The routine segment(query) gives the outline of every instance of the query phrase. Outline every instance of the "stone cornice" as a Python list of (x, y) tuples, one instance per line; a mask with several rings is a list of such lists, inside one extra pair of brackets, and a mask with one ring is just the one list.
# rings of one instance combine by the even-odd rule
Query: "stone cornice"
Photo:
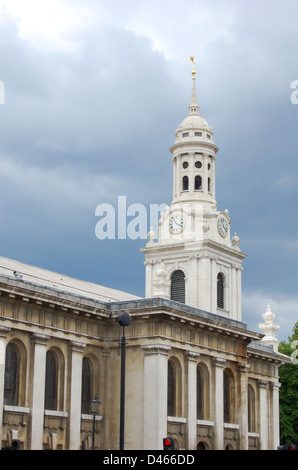
[(252, 358), (264, 360), (269, 361), (274, 364), (280, 365), (284, 364), (291, 363), (291, 358), (280, 353), (274, 352), (272, 347), (259, 343), (253, 342), (247, 346), (247, 352), (248, 358)]
[(199, 146), (200, 147), (207, 149), (211, 148), (217, 153), (219, 149), (214, 143), (205, 141), (201, 141), (193, 140), (194, 141), (188, 140), (190, 141), (178, 142), (173, 144), (169, 149), (172, 154), (174, 150), (178, 148), (189, 147), (196, 147), (198, 153)]
[(57, 289), (22, 280), (17, 280), (1, 275), (0, 278), (0, 295), (6, 295), (10, 298), (24, 302), (28, 305), (31, 301), (37, 305), (52, 308), (57, 308), (69, 313), (77, 315), (83, 314), (99, 316), (109, 318), (109, 313), (107, 308), (108, 302), (103, 302)]

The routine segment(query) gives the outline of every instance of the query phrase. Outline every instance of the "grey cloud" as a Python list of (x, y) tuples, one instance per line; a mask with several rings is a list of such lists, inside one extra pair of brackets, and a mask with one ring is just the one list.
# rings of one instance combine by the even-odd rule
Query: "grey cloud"
[[(250, 293), (264, 285), (264, 299), (285, 291), (290, 297), (296, 289), (297, 252), (278, 240), (295, 240), (298, 223), (296, 212), (297, 188), (293, 182), (297, 173), (297, 129), (298, 107), (290, 102), (290, 82), (298, 78), (297, 53), (297, 3), (291, 0), (284, 4), (265, 0), (261, 2), (205, 2), (172, 2), (168, 26), (164, 26), (168, 3), (84, 1), (84, 7), (94, 13), (94, 21), (64, 33), (63, 39), (70, 47), (61, 47), (57, 44), (35, 44), (18, 36), (16, 22), (11, 18), (1, 15), (0, 78), (6, 84), (6, 104), (0, 107), (0, 152), (2, 156), (0, 199), (2, 219), (0, 238), (3, 255), (20, 257), (31, 263), (70, 273), (106, 284), (105, 277), (113, 287), (129, 290), (129, 278), (121, 276), (115, 260), (120, 258), (124, 270), (123, 244), (111, 242), (108, 248), (94, 238), (95, 206), (102, 202), (115, 202), (118, 195), (126, 194), (130, 202), (167, 203), (171, 202), (172, 166), (169, 150), (176, 129), (187, 113), (190, 95), (190, 54), (197, 54), (197, 85), (201, 113), (214, 128), (216, 142), (220, 149), (217, 159), (217, 199), (220, 209), (228, 208), (232, 219), (232, 229), (239, 234), (243, 251), (249, 254), (244, 263), (243, 288)], [(144, 260), (138, 250), (142, 244), (131, 242), (126, 252), (135, 270), (131, 283), (136, 294), (143, 295)], [(81, 2), (70, 2), (80, 7)], [(153, 50), (157, 43), (159, 52)]]

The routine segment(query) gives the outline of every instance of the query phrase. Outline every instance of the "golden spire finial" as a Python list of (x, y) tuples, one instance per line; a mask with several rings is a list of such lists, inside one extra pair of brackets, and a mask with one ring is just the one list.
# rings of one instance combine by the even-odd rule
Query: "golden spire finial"
[(194, 63), (195, 65), (194, 58), (193, 56), (190, 56), (190, 59), (193, 63), (193, 67), (192, 74), (194, 79), (195, 77), (196, 71), (195, 70)]

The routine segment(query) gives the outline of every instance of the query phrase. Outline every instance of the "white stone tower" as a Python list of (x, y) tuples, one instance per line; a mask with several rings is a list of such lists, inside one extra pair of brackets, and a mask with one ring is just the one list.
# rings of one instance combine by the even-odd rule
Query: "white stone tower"
[(191, 56), (193, 62), (191, 99), (188, 116), (183, 120), (176, 132), (176, 141), (170, 149), (173, 156), (173, 199), (171, 204), (161, 216), (159, 222), (158, 242), (154, 242), (152, 231), (148, 235), (149, 241), (144, 249), (146, 272), (146, 297), (163, 297), (181, 302), (200, 309), (241, 320), (241, 279), (242, 261), (245, 256), (238, 247), (240, 241), (236, 233), (231, 241), (230, 230), (230, 219), (228, 210), (218, 211), (215, 196), (215, 164), (218, 148), (214, 143), (213, 130), (205, 119), (200, 116), (197, 100), (194, 61)]

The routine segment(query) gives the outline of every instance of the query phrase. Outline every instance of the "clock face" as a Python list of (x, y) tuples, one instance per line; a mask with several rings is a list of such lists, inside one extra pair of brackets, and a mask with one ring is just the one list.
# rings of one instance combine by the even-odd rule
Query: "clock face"
[(228, 233), (228, 224), (227, 220), (223, 217), (220, 217), (218, 220), (218, 229), (219, 233), (222, 237), (226, 237)]
[(184, 221), (183, 217), (179, 214), (177, 214), (172, 216), (169, 222), (169, 228), (171, 233), (176, 234), (181, 233), (184, 227)]

